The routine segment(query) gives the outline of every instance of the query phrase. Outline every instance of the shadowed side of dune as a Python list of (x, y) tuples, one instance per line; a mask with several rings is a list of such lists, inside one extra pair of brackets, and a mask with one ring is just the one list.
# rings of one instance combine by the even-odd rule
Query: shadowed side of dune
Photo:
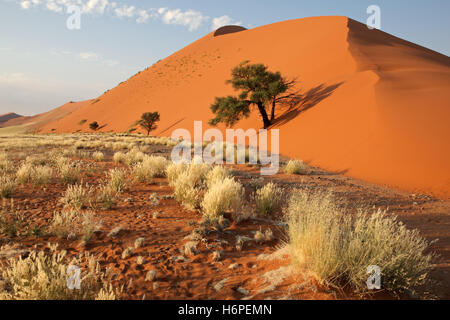
[(450, 118), (450, 58), (444, 55), (378, 30), (370, 30), (364, 25), (356, 21), (349, 19), (348, 23), (349, 33), (348, 37), (349, 49), (356, 61), (360, 72), (371, 72), (377, 75), (378, 80), (375, 86), (375, 100), (377, 107), (372, 118), (370, 141), (372, 150), (373, 168), (368, 168), (367, 175), (381, 181), (386, 176), (393, 184), (407, 189), (425, 192), (431, 192), (436, 195), (445, 197), (450, 195), (450, 151), (448, 144), (450, 129), (448, 122)]

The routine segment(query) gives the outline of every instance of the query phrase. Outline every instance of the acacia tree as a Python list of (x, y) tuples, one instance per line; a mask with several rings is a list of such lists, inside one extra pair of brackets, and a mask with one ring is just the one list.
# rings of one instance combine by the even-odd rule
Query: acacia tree
[(141, 127), (147, 131), (147, 137), (151, 131), (157, 129), (156, 122), (160, 121), (160, 116), (159, 112), (146, 112), (148, 113), (144, 113), (141, 115), (141, 119), (137, 122)]
[[(267, 66), (261, 64), (249, 64), (247, 60), (232, 69), (232, 79), (226, 82), (231, 84), (235, 90), (240, 91), (238, 96), (217, 97), (211, 107), (212, 112), (215, 114), (215, 118), (211, 119), (209, 123), (214, 126), (220, 123), (224, 123), (228, 126), (232, 126), (243, 117), (248, 117), (251, 111), (251, 106), (256, 106), (263, 120), (264, 128), (268, 128), (272, 123), (275, 117), (275, 111), (277, 103), (291, 95), (286, 93), (294, 86), (295, 81), (289, 82), (281, 76), (280, 72), (269, 72)], [(269, 117), (268, 108), (271, 108)]]
[(95, 121), (91, 123), (90, 122), (89, 126), (91, 130), (96, 131), (99, 127), (99, 125), (97, 121)]

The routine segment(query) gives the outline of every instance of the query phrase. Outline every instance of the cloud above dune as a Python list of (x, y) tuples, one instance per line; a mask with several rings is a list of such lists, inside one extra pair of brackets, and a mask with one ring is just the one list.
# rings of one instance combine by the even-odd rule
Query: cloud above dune
[(235, 21), (230, 17), (228, 15), (224, 15), (224, 16), (214, 18), (212, 21), (211, 29), (214, 30), (216, 30), (220, 28), (221, 27), (228, 25), (242, 25), (242, 22)]
[(150, 20), (160, 21), (167, 25), (174, 25), (186, 27), (190, 31), (195, 31), (207, 23), (211, 22), (211, 28), (216, 29), (222, 26), (230, 24), (236, 24), (240, 26), (241, 22), (236, 22), (228, 15), (212, 18), (199, 11), (192, 9), (183, 10), (178, 8), (173, 9), (169, 8), (139, 8), (134, 5), (107, 0), (14, 0), (19, 4), (22, 9), (27, 10), (34, 8), (38, 8), (57, 13), (66, 13), (69, 7), (75, 5), (79, 6), (82, 14), (101, 15), (107, 14), (122, 19), (133, 19), (139, 24), (148, 22)]

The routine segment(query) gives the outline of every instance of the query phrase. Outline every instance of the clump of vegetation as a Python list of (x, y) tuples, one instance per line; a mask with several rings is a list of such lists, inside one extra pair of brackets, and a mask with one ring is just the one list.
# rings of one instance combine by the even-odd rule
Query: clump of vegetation
[(2, 208), (0, 212), (0, 234), (3, 234), (12, 237), (18, 236), (20, 232), (20, 228), (23, 226), (24, 216), (15, 210), (13, 201), (11, 198), (11, 203), (9, 208), (6, 207), (5, 199), (3, 199)]
[(49, 228), (49, 232), (59, 237), (69, 239), (79, 237), (85, 242), (89, 241), (91, 237), (95, 231), (99, 230), (101, 224), (99, 220), (95, 218), (94, 214), (91, 212), (81, 212), (77, 210), (67, 210), (60, 212), (55, 213), (52, 221)]
[(214, 104), (211, 105), (211, 109), (215, 116), (209, 123), (216, 126), (219, 123), (223, 123), (230, 127), (244, 117), (248, 117), (251, 111), (251, 107), (256, 106), (263, 120), (264, 128), (268, 128), (273, 122), (275, 118), (275, 111), (277, 103), (295, 97), (296, 93), (292, 91), (295, 84), (295, 80), (288, 81), (278, 72), (272, 72), (268, 70), (268, 67), (262, 64), (249, 64), (247, 60), (232, 69), (232, 79), (226, 82), (231, 84), (235, 90), (241, 90), (237, 97), (233, 96), (221, 97), (216, 98)]
[(116, 203), (118, 195), (118, 192), (114, 190), (114, 189), (110, 184), (100, 185), (97, 192), (96, 199), (97, 202), (102, 208), (107, 210), (112, 208)]
[(178, 163), (180, 164), (172, 163), (167, 166), (166, 170), (166, 174), (170, 186), (174, 188), (176, 181), (182, 172), (184, 172), (188, 169), (188, 165), (184, 163)]
[(142, 162), (137, 164), (133, 166), (133, 174), (138, 182), (144, 182), (153, 183), (154, 177), (161, 177), (165, 175), (165, 172), (168, 162), (164, 157), (159, 157), (149, 156), (151, 157), (146, 156)]
[(298, 160), (291, 160), (283, 167), (283, 171), (286, 173), (291, 174), (304, 174), (306, 171), (306, 167), (304, 163), (302, 161)]
[(79, 210), (83, 209), (91, 205), (92, 201), (93, 193), (93, 189), (87, 183), (84, 187), (83, 184), (78, 184), (76, 185), (69, 185), (64, 195), (60, 201), (65, 207), (70, 209)]
[(148, 112), (142, 114), (141, 118), (138, 122), (139, 125), (147, 132), (147, 136), (149, 135), (151, 131), (155, 130), (157, 128), (156, 123), (160, 120), (160, 116), (159, 112)]
[(255, 190), (255, 192), (263, 187), (264, 187), (265, 183), (264, 178), (260, 177), (258, 178), (252, 178), (249, 183), (249, 185), (254, 192)]
[(22, 184), (30, 182), (34, 185), (45, 185), (51, 180), (53, 173), (52, 168), (45, 165), (33, 165), (34, 161), (26, 162), (22, 164), (17, 171), (16, 174), (17, 181)]
[(94, 131), (96, 131), (99, 127), (99, 125), (97, 121), (95, 121), (89, 124), (89, 128)]
[(222, 166), (214, 166), (214, 168), (210, 171), (208, 173), (206, 177), (206, 183), (208, 187), (210, 187), (216, 183), (216, 182), (225, 180), (227, 178), (231, 178), (232, 176), (231, 171), (226, 168)]
[(424, 253), (430, 244), (420, 236), (418, 230), (409, 230), (393, 216), (389, 216), (380, 210), (372, 214), (361, 211), (356, 215), (346, 214), (341, 209), (337, 207), (331, 195), (319, 193), (309, 193), (305, 191), (298, 191), (293, 194), (289, 204), (288, 214), (289, 240), (292, 263), (297, 270), (308, 271), (314, 274), (321, 283), (330, 283), (336, 285), (347, 285), (356, 290), (362, 292), (366, 292), (367, 268), (373, 265), (380, 267), (381, 273), (382, 289), (394, 292), (412, 290), (424, 282), (432, 266), (431, 261), (434, 255)]
[(18, 183), (19, 182), (20, 184), (24, 184), (31, 180), (31, 179), (33, 172), (33, 168), (32, 164), (25, 162), (19, 168), (16, 173), (16, 178)]
[(68, 159), (63, 157), (59, 157), (56, 161), (56, 167), (59, 174), (64, 184), (73, 184), (77, 183), (80, 179), (81, 173), (81, 166), (72, 162)]
[(104, 154), (102, 152), (98, 151), (97, 151), (92, 154), (92, 157), (95, 161), (100, 162), (104, 160)]
[[(31, 251), (27, 258), (20, 257), (15, 259), (9, 259), (2, 267), (1, 277), (2, 279), (2, 287), (0, 287), (0, 300), (7, 300), (111, 300), (118, 299), (123, 292), (123, 288), (116, 289), (112, 287), (111, 280), (111, 273), (101, 271), (100, 266), (94, 257), (86, 253), (72, 259), (69, 264), (66, 257), (66, 251), (57, 251), (57, 245), (51, 245), (48, 254), (44, 251)], [(68, 277), (72, 276), (74, 280), (71, 284), (76, 288), (79, 284), (79, 289), (71, 290), (68, 285)], [(76, 281), (75, 273), (78, 269), (72, 266), (80, 266), (80, 282)], [(86, 265), (86, 268), (81, 268), (82, 265)]]
[(117, 163), (120, 163), (125, 164), (127, 160), (127, 159), (126, 155), (122, 152), (118, 151), (120, 152), (116, 152), (113, 157), (113, 161)]
[(31, 176), (31, 182), (35, 185), (39, 185), (43, 186), (49, 183), (52, 177), (53, 173), (53, 171), (51, 167), (45, 166), (38, 166), (33, 169)]
[(256, 207), (256, 211), (259, 215), (264, 216), (268, 216), (272, 214), (281, 207), (283, 196), (283, 192), (281, 188), (274, 184), (275, 183), (270, 182), (260, 189), (256, 191), (253, 196)]
[(1, 154), (0, 152), (0, 174), (5, 174), (10, 173), (14, 170), (14, 166), (12, 162), (10, 161), (9, 160), (6, 152), (2, 152)]
[[(176, 200), (183, 204), (187, 208), (190, 210), (194, 210), (200, 207), (202, 196), (202, 191), (205, 187), (206, 176), (211, 169), (209, 165), (203, 163), (199, 164), (192, 163), (186, 167), (185, 165), (179, 163), (179, 169), (168, 169), (173, 174), (172, 170), (179, 174), (172, 186), (175, 188), (174, 193)], [(185, 169), (185, 171), (181, 170)]]
[(201, 205), (204, 218), (207, 219), (213, 219), (227, 212), (233, 212), (239, 210), (243, 202), (244, 190), (243, 186), (232, 178), (225, 178), (224, 180), (215, 182), (208, 190), (205, 195)]
[(122, 169), (111, 169), (107, 174), (109, 179), (108, 184), (110, 188), (114, 191), (118, 193), (121, 193), (124, 189), (126, 185), (126, 171)]
[(14, 191), (16, 187), (16, 182), (12, 177), (5, 175), (0, 177), (0, 198), (9, 198), (12, 194)]

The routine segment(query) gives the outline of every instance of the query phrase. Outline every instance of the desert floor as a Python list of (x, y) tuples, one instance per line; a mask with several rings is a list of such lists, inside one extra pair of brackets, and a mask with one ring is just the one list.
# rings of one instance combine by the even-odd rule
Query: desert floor
[[(44, 186), (19, 185), (10, 198), (3, 200), (3, 211), (13, 209), (24, 217), (17, 236), (0, 235), (0, 259), (3, 263), (13, 257), (26, 256), (30, 249), (46, 250), (48, 243), (57, 243), (59, 249), (67, 250), (69, 258), (87, 250), (97, 258), (102, 268), (111, 268), (115, 274), (114, 285), (124, 286), (123, 299), (358, 299), (362, 297), (347, 290), (341, 290), (318, 284), (311, 275), (291, 273), (288, 253), (278, 250), (286, 239), (282, 211), (270, 219), (255, 218), (237, 224), (233, 223), (225, 230), (213, 231), (205, 235), (198, 241), (197, 250), (191, 255), (185, 254), (184, 245), (192, 239), (192, 233), (202, 219), (199, 213), (185, 209), (171, 196), (173, 192), (165, 178), (157, 178), (153, 184), (134, 182), (130, 174), (127, 186), (114, 206), (109, 209), (94, 209), (95, 215), (101, 222), (101, 226), (86, 243), (77, 239), (69, 240), (49, 235), (45, 231), (52, 219), (54, 212), (62, 210), (61, 198), (67, 187), (57, 176)], [(432, 283), (420, 290), (422, 298), (450, 299), (450, 202), (419, 194), (414, 194), (386, 188), (350, 178), (339, 173), (327, 172), (315, 167), (309, 167), (303, 175), (290, 175), (282, 173), (264, 178), (265, 182), (273, 181), (283, 188), (287, 193), (296, 188), (309, 188), (319, 190), (332, 190), (342, 207), (351, 208), (364, 207), (385, 209), (396, 216), (410, 228), (417, 228), (422, 236), (431, 241), (440, 239), (431, 245), (431, 250), (438, 254), (435, 267), (431, 274)], [(104, 180), (106, 171), (116, 167), (128, 168), (123, 164), (118, 164), (113, 161), (114, 150), (85, 147), (81, 156), (76, 154), (72, 159), (82, 164), (83, 172), (83, 182), (95, 187)], [(247, 197), (252, 191), (252, 185), (260, 176), (258, 166), (237, 165), (233, 167), (235, 178), (245, 186)], [(52, 150), (51, 146), (31, 148), (10, 148), (6, 151), (10, 160), (17, 164), (29, 155), (37, 156), (46, 154)], [(170, 156), (170, 147), (162, 145), (150, 145), (145, 154)], [(255, 232), (270, 229), (274, 232), (274, 240), (258, 242), (254, 240)], [(390, 299), (395, 297), (382, 292), (363, 297), (369, 299)], [(100, 150), (106, 155), (103, 161), (94, 161), (91, 156), (93, 152)], [(149, 270), (156, 270), (156, 280), (146, 281), (146, 275)], [(241, 251), (237, 250), (235, 244), (237, 235), (245, 241)], [(145, 237), (144, 245), (134, 248), (135, 239)], [(123, 251), (130, 246), (134, 249), (127, 257), (123, 258)], [(112, 236), (109, 231), (121, 226), (121, 231)], [(213, 251), (221, 251), (219, 260), (213, 258)], [(406, 294), (399, 298), (409, 299), (418, 297)]]

